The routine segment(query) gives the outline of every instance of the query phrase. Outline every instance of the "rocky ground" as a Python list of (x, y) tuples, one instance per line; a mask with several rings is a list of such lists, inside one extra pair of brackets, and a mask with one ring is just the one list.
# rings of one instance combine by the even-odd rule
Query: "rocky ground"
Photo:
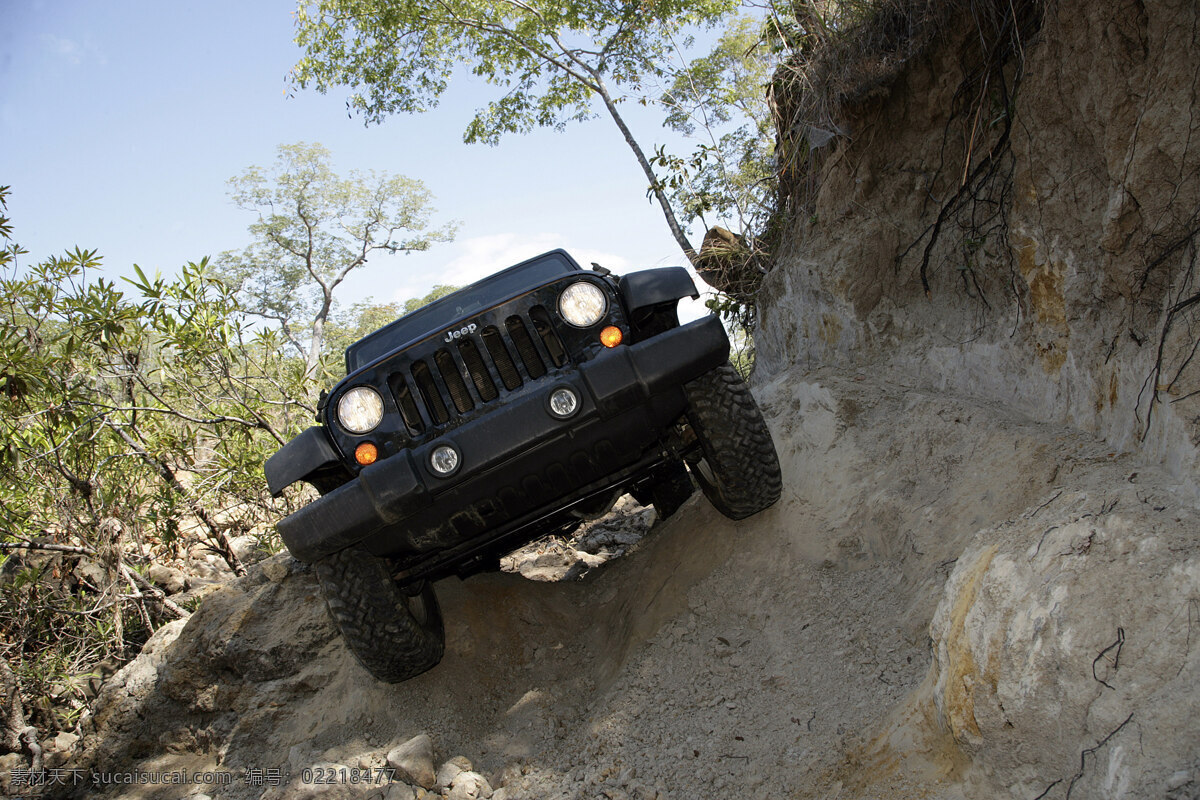
[[(163, 628), (139, 658), (109, 681), (66, 767), (89, 779), (121, 772), (229, 774), (228, 786), (76, 786), (73, 795), (136, 798), (446, 798), (935, 797), (1200, 797), (1200, 709), (1193, 689), (1200, 666), (1200, 560), (1194, 497), (1162, 473), (1068, 429), (1030, 422), (993, 407), (855, 374), (784, 374), (758, 389), (785, 467), (785, 496), (778, 506), (750, 520), (729, 523), (697, 496), (670, 520), (648, 527), (653, 512), (626, 506), (575, 542), (545, 542), (508, 562), (510, 571), (439, 583), (448, 639), (445, 661), (429, 673), (397, 686), (376, 683), (347, 653), (327, 620), (312, 572), (283, 554), (209, 595), (190, 621)], [(588, 559), (629, 549), (603, 565)]]

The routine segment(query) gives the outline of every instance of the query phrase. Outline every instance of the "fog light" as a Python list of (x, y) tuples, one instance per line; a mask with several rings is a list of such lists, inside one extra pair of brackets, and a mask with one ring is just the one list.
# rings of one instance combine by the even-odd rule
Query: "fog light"
[(375, 444), (368, 442), (362, 442), (355, 448), (355, 456), (356, 460), (360, 465), (365, 466), (375, 463), (378, 458), (378, 451)]
[(460, 458), (458, 453), (453, 447), (446, 445), (442, 445), (434, 449), (430, 457), (430, 466), (436, 473), (442, 476), (448, 476), (454, 473), (458, 469), (460, 462)]
[(567, 418), (575, 414), (579, 407), (579, 401), (577, 395), (570, 389), (565, 387), (557, 389), (551, 394), (549, 402), (549, 408), (554, 415), (560, 418)]
[(623, 334), (619, 327), (613, 326), (608, 326), (601, 331), (600, 340), (603, 345), (608, 348), (613, 348), (620, 344), (623, 340)]

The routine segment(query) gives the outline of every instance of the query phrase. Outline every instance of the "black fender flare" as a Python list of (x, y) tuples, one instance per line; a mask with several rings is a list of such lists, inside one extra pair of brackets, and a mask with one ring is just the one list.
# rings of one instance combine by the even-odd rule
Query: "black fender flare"
[(340, 458), (321, 427), (314, 426), (307, 429), (287, 443), (284, 447), (267, 459), (264, 465), (264, 472), (271, 495), (277, 498), (287, 486), (304, 479), (319, 469), (340, 462)]
[(667, 267), (639, 271), (624, 275), (619, 280), (619, 290), (630, 312), (671, 302), (687, 297), (694, 299), (700, 297), (694, 282), (684, 267)]

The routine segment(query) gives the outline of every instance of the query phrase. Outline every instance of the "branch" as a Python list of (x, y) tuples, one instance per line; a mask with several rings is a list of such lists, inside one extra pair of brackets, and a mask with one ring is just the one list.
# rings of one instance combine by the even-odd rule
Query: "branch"
[(218, 547), (219, 552), (236, 575), (240, 577), (247, 573), (233, 549), (227, 534), (217, 526), (205, 508), (189, 492), (178, 479), (174, 472), (165, 461), (150, 454), (141, 443), (132, 438), (125, 429), (107, 420), (105, 424), (139, 456), (157, 472), (162, 480), (172, 487), (180, 496), (186, 499), (193, 513), (206, 525)]
[(301, 357), (305, 357), (307, 353), (300, 344), (291, 331), (288, 318), (279, 313), (273, 313), (263, 310), (246, 309), (246, 313), (266, 319), (274, 320), (280, 323), (281, 330), (285, 337), (294, 346)]
[(157, 413), (178, 418), (192, 423), (206, 425), (213, 425), (230, 422), (236, 423), (252, 429), (270, 429), (260, 421), (250, 421), (238, 417), (223, 415), (210, 418), (198, 418), (170, 408), (139, 406), (108, 406), (101, 404), (94, 404), (99, 408), (103, 408), (113, 411), (124, 411)]
[[(4, 534), (20, 540), (16, 542), (0, 542), (0, 551), (9, 551), (25, 549), (83, 555), (92, 558), (100, 558), (93, 548), (49, 543), (36, 543), (5, 530)], [(122, 562), (119, 566), (127, 579), (136, 583), (141, 590), (149, 593), (154, 599), (178, 617), (185, 619), (190, 617), (190, 613), (169, 599), (163, 591)]]
[(296, 211), (297, 215), (305, 226), (307, 243), (305, 251), (300, 257), (304, 259), (305, 267), (314, 280), (325, 290), (325, 283), (314, 268), (315, 224), (304, 214), (301, 196), (296, 198)]
[(300, 258), (304, 258), (306, 253), (302, 250), (298, 250), (289, 245), (289, 241), (276, 232), (268, 230), (266, 232), (267, 238), (279, 247), (287, 252)]
[(666, 219), (668, 226), (677, 242), (690, 262), (696, 262), (696, 253), (676, 217), (668, 199), (652, 167), (617, 108), (601, 79), (597, 90), (601, 97), (608, 112), (622, 134), (650, 183), (650, 190), (659, 204)]
[(366, 263), (368, 253), (375, 249), (382, 249), (382, 246), (371, 246), (371, 240), (370, 229), (379, 221), (375, 220), (366, 224), (361, 238), (362, 246), (359, 255), (341, 269), (335, 276), (328, 288), (330, 294), (346, 277), (352, 270)]
[(180, 619), (189, 619), (191, 614), (169, 599), (163, 591), (152, 584), (135, 571), (131, 569), (122, 561), (119, 565), (122, 572), (126, 579), (135, 584), (143, 590), (148, 592), (154, 600), (173, 613)]
[[(147, 382), (144, 376), (139, 372), (137, 377), (144, 390), (148, 393), (164, 407), (160, 408), (137, 407), (130, 410), (136, 410), (161, 413), (174, 416), (196, 424), (213, 425), (225, 422), (235, 422), (252, 429), (259, 429), (264, 430), (282, 446), (287, 443), (260, 414), (243, 400), (239, 400), (240, 404), (255, 418), (253, 422), (236, 417), (225, 415), (217, 415), (210, 419), (196, 418), (173, 409), (169, 408), (167, 403), (161, 398)], [(209, 407), (207, 400), (193, 393), (193, 397), (208, 411)], [(233, 384), (233, 378), (228, 369), (222, 366), (222, 375)]]
[(49, 552), (58, 552), (98, 557), (93, 549), (85, 547), (47, 543), (43, 544), (33, 542), (8, 531), (4, 531), (4, 534), (19, 540), (15, 542), (0, 542), (0, 551), (10, 551), (24, 549), (31, 549)]
[[(619, 41), (625, 32), (627, 23), (631, 20), (632, 16), (628, 14), (621, 21), (617, 28), (608, 38), (601, 50), (595, 54), (598, 58), (600, 66), (603, 67), (611, 48)], [(633, 6), (629, 6), (626, 8), (633, 8)]]
[[(454, 23), (466, 28), (499, 35), (512, 41), (520, 49), (563, 71), (591, 90), (598, 92), (601, 90), (586, 75), (582, 74), (565, 63), (537, 47), (514, 31), (501, 25), (476, 19), (464, 18), (448, 5), (446, 0), (437, 0), (437, 4), (449, 15)], [(515, 0), (502, 0), (513, 6), (532, 14), (545, 27), (545, 20), (539, 13)], [(556, 40), (556, 44), (562, 52), (578, 64), (584, 64), (576, 58)], [(420, 21), (430, 24), (437, 24), (442, 21), (423, 17)]]

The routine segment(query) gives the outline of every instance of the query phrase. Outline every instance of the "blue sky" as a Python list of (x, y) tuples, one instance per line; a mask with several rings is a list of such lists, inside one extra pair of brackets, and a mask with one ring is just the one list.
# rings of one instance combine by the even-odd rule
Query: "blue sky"
[[(486, 103), (487, 87), (467, 79), (453, 84), (437, 110), (418, 116), (397, 116), (371, 128), (346, 114), (344, 94), (306, 91), (287, 98), (286, 76), (300, 53), (292, 41), (292, 0), (0, 0), (0, 185), (10, 185), (9, 210), (16, 237), (34, 261), (76, 246), (100, 250), (108, 275), (130, 275), (132, 263), (168, 274), (184, 263), (246, 246), (252, 213), (236, 208), (228, 198), (226, 180), (252, 165), (269, 166), (278, 144), (316, 140), (331, 149), (336, 170), (373, 169), (422, 179), (434, 195), (439, 219), (460, 222), (457, 240), (424, 253), (375, 259), (344, 285), (343, 304), (373, 296), (381, 302), (419, 296), (435, 283), (464, 283), (540, 251), (564, 246), (584, 263), (595, 260), (617, 271), (686, 263), (659, 212), (645, 197), (646, 180), (608, 117), (570, 126), (565, 133), (546, 131), (503, 139), (498, 147), (462, 144), (461, 135), (474, 110)], [(647, 151), (670, 138), (656, 117), (629, 104), (631, 125)]]

